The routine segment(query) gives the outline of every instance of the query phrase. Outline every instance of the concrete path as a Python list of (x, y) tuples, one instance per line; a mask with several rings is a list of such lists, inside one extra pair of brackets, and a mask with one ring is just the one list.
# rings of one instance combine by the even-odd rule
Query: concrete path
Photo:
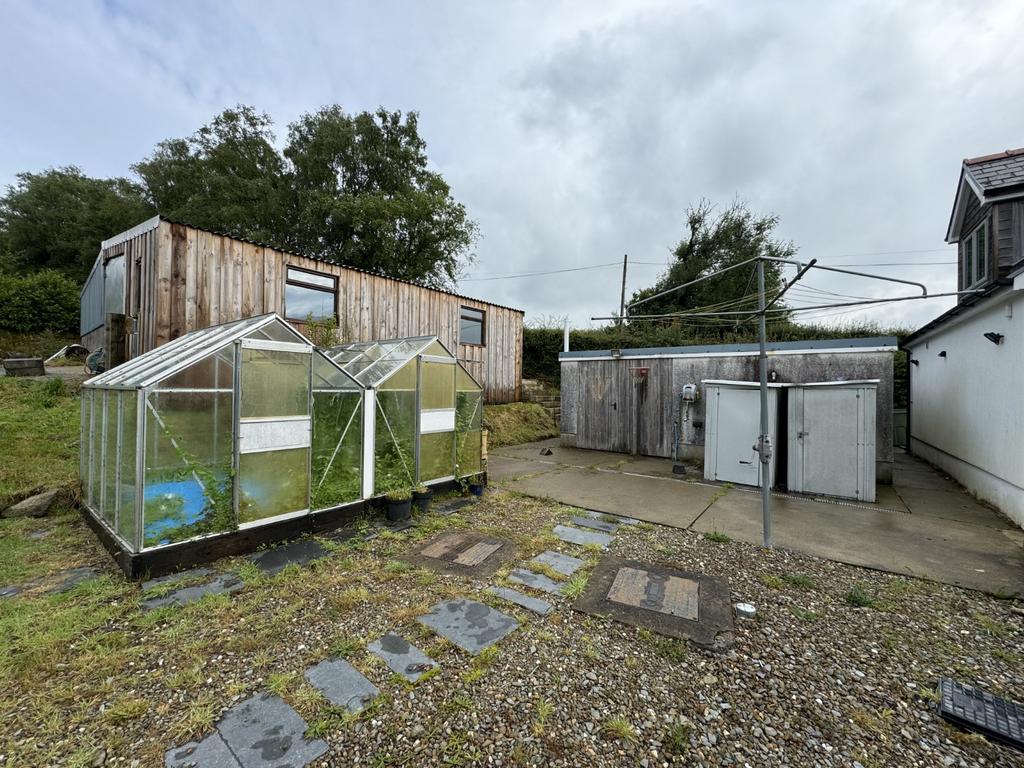
[[(912, 456), (897, 454), (893, 486), (879, 486), (877, 504), (823, 502), (810, 497), (777, 495), (774, 500), (774, 544), (831, 560), (929, 579), (1001, 595), (1024, 597), (1024, 531), (965, 493), (957, 484)], [(491, 481), (516, 491), (606, 513), (630, 516), (646, 521), (704, 532), (718, 531), (738, 540), (761, 543), (761, 497), (752, 489), (729, 488), (701, 481), (692, 469), (686, 477), (671, 474), (671, 460), (562, 448), (552, 440), (495, 450), (488, 466)], [(539, 454), (546, 447), (552, 455)]]

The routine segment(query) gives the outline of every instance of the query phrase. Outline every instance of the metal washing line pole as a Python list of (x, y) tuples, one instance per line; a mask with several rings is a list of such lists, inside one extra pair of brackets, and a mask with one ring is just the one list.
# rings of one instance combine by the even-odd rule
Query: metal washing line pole
[[(745, 319), (759, 318), (759, 354), (760, 432), (754, 448), (759, 455), (763, 521), (763, 544), (767, 549), (773, 546), (772, 533), (771, 479), (769, 470), (772, 452), (771, 437), (768, 433), (768, 406), (766, 328), (766, 317), (769, 311), (782, 313), (812, 309), (819, 309), (922, 299), (979, 292), (974, 290), (929, 295), (926, 286), (922, 283), (833, 267), (818, 265), (815, 258), (806, 263), (782, 258), (759, 256), (738, 263), (633, 303), (626, 307), (626, 319), (662, 319), (692, 317), (713, 317), (731, 316), (742, 322), (739, 316), (746, 315)], [(758, 284), (758, 310), (752, 315), (749, 310), (735, 311), (719, 311), (632, 316), (628, 312), (634, 307), (715, 277), (755, 261)], [(829, 304), (810, 307), (770, 309), (773, 305), (811, 269), (817, 269), (919, 287), (922, 294), (895, 298)], [(797, 274), (769, 302), (765, 299), (764, 262), (788, 264), (797, 266)], [(619, 318), (590, 318), (594, 320), (623, 320)]]

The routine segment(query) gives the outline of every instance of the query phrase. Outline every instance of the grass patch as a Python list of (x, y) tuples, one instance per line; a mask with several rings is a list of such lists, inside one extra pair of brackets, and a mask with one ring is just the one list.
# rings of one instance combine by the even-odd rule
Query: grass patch
[(544, 733), (547, 721), (554, 710), (554, 706), (548, 701), (544, 699), (539, 699), (535, 707), (535, 714), (531, 730), (534, 736), (540, 736)]
[(678, 663), (687, 658), (687, 648), (684, 642), (677, 639), (664, 636), (641, 627), (638, 631), (638, 637), (651, 648), (653, 652), (671, 662)]
[(59, 378), (42, 381), (0, 377), (0, 434), (4, 435), (3, 459), (0, 463), (0, 504), (13, 495), (41, 486), (50, 487), (75, 483), (78, 475), (80, 428), (80, 405), (77, 390)]
[(782, 589), (785, 587), (785, 583), (780, 576), (773, 574), (761, 574), (760, 579), (765, 586), (774, 589)]
[(706, 540), (718, 543), (727, 543), (731, 541), (731, 538), (727, 535), (718, 531), (713, 531), (703, 534)]
[(804, 621), (812, 622), (818, 620), (821, 616), (813, 610), (804, 609), (799, 606), (791, 605), (790, 610), (796, 617)]
[(632, 742), (637, 741), (638, 737), (636, 730), (629, 721), (622, 717), (614, 716), (605, 720), (601, 727), (601, 733), (604, 738), (608, 740), (618, 740)]
[(536, 441), (558, 436), (559, 429), (550, 413), (536, 403), (519, 402), (500, 405), (485, 405), (484, 410), (484, 420), (490, 432), (488, 440), (490, 446), (499, 447)]
[(994, 637), (1005, 637), (1010, 634), (1011, 628), (1007, 625), (983, 613), (977, 612), (972, 616), (980, 628), (988, 634)]
[(563, 593), (566, 598), (573, 600), (581, 596), (585, 590), (587, 586), (589, 578), (589, 573), (581, 572), (577, 572), (565, 582)]
[(678, 756), (683, 756), (688, 753), (690, 746), (690, 740), (693, 734), (693, 726), (687, 723), (673, 723), (668, 728), (662, 740), (665, 751), (670, 754)]
[(811, 577), (806, 574), (800, 573), (790, 573), (781, 575), (782, 580), (788, 585), (799, 589), (812, 590), (816, 588), (816, 583)]

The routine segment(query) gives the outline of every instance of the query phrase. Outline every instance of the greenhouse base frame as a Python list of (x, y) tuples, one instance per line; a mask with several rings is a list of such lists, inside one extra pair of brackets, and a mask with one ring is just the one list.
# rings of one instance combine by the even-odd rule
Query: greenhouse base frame
[[(139, 552), (131, 552), (86, 506), (81, 508), (83, 517), (124, 574), (127, 579), (134, 581), (162, 576), (212, 562), (221, 558), (251, 553), (265, 546), (276, 545), (307, 536), (341, 531), (360, 518), (372, 513), (383, 505), (383, 496), (356, 501), (314, 514), (299, 516), (264, 525), (235, 530)], [(462, 482), (475, 482), (487, 485), (487, 473), (485, 471), (464, 478), (440, 481), (428, 484), (435, 494), (460, 490)]]

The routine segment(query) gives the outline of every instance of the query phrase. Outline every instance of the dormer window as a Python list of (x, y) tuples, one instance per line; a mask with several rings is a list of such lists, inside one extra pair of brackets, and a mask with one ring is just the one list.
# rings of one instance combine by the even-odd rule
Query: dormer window
[(988, 242), (987, 221), (981, 223), (972, 233), (961, 241), (961, 266), (963, 273), (963, 288), (972, 288), (985, 281), (988, 276), (987, 272), (988, 262), (987, 256)]

